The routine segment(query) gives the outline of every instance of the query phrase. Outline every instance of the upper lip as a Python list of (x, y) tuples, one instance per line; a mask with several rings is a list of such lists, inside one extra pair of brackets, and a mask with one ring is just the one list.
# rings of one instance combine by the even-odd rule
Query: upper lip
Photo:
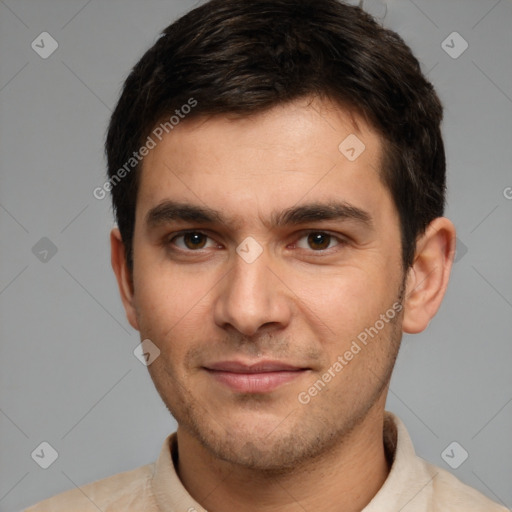
[(295, 366), (278, 361), (267, 360), (263, 360), (250, 364), (248, 364), (237, 361), (224, 361), (206, 365), (205, 368), (209, 370), (246, 374), (255, 373), (260, 373), (284, 371), (293, 371), (304, 370), (305, 368)]

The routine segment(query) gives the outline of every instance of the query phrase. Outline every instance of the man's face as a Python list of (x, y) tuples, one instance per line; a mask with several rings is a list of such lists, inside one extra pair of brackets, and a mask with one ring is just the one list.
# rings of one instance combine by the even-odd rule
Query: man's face
[[(219, 117), (183, 122), (162, 140), (145, 159), (138, 192), (134, 238), (133, 302), (136, 314), (135, 326), (162, 351), (148, 369), (161, 397), (178, 422), (180, 432), (196, 440), (214, 456), (252, 468), (269, 469), (292, 467), (330, 448), (362, 421), (371, 409), (384, 404), (385, 390), (401, 339), (401, 314), (396, 306), (403, 281), (399, 219), (391, 197), (378, 175), (382, 150), (380, 138), (358, 117), (356, 127), (348, 114), (331, 103), (317, 99), (312, 102), (301, 100), (254, 116), (238, 119)], [(355, 160), (360, 149), (351, 138), (339, 150), (339, 144), (354, 133), (366, 148)]]

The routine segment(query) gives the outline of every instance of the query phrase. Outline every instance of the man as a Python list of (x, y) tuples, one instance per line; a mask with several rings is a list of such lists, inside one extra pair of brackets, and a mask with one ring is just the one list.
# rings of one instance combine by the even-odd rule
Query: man
[(129, 322), (140, 334), (149, 372), (162, 399), (178, 423), (178, 431), (166, 438), (158, 462), (72, 490), (28, 509), (32, 511), (281, 511), (313, 510), (347, 512), (505, 511), (449, 473), (416, 457), (403, 423), (384, 409), (388, 387), (403, 332), (421, 333), (438, 310), (446, 289), (455, 250), (455, 226), (444, 216), (445, 160), (440, 128), (443, 107), (407, 46), (396, 34), (382, 28), (360, 9), (332, 0), (212, 0), (170, 25), (130, 73), (111, 121), (106, 143), (109, 179), (103, 191), (111, 190), (118, 228), (111, 232), (112, 262)]

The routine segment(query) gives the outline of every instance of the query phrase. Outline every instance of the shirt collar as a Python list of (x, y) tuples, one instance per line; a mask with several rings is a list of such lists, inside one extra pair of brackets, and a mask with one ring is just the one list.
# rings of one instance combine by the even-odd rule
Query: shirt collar
[(387, 478), (383, 485), (374, 497), (362, 512), (422, 512), (428, 509), (428, 504), (432, 499), (432, 482), (437, 473), (432, 474), (427, 464), (420, 458), (416, 456), (412, 442), (404, 423), (395, 415), (386, 411), (384, 421), (384, 444), (387, 454), (392, 456), (392, 466)]

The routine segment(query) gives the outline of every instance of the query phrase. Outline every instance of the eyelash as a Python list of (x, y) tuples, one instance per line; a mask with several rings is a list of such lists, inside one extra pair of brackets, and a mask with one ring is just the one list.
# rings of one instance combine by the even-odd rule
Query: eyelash
[[(315, 250), (310, 249), (310, 252), (315, 253), (319, 256), (330, 253), (330, 251), (336, 247), (343, 247), (349, 242), (343, 237), (338, 236), (326, 231), (314, 230), (307, 230), (309, 231), (302, 232), (298, 241), (312, 234), (319, 234), (328, 236), (337, 241), (338, 243), (335, 247), (331, 247), (327, 249)], [(213, 239), (206, 233), (196, 230), (187, 230), (172, 234), (167, 240), (165, 246), (172, 246), (171, 250), (178, 252), (197, 253), (201, 253), (204, 249), (199, 249), (195, 250), (178, 248), (172, 244), (178, 238), (180, 238), (189, 234), (198, 234), (206, 237), (211, 240)], [(294, 242), (295, 245), (298, 242)], [(306, 248), (301, 250), (307, 250)]]

